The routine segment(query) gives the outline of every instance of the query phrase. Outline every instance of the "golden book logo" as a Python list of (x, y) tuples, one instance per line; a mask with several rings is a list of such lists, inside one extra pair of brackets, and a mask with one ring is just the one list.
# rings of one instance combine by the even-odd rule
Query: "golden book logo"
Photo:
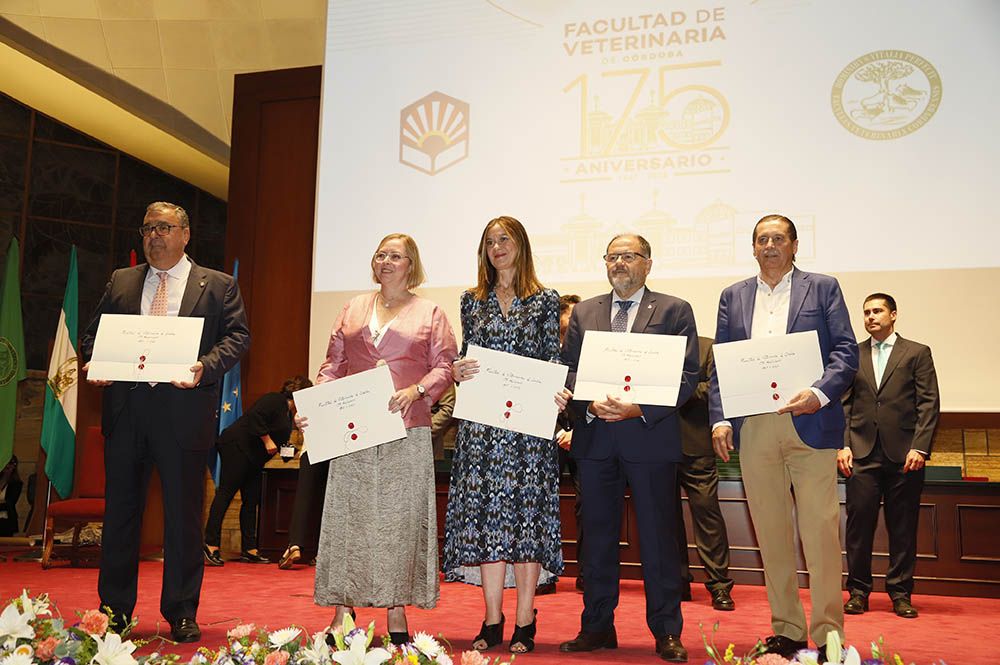
[(403, 164), (433, 176), (465, 159), (469, 153), (469, 104), (439, 92), (434, 92), (401, 109), (400, 123), (400, 151), (399, 160)]
[(855, 135), (872, 140), (887, 140), (899, 138), (917, 130), (929, 121), (940, 105), (942, 93), (942, 82), (937, 70), (923, 58), (910, 52), (898, 50), (885, 50), (869, 53), (856, 59), (841, 71), (834, 83), (831, 98), (833, 112), (842, 126)]

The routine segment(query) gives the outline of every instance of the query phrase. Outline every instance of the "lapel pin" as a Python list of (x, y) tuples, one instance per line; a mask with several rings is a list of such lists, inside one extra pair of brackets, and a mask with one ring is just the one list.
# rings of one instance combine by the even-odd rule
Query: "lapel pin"
[(204, 282), (206, 281), (201, 281), (200, 283), (200, 287), (204, 287), (206, 283)]

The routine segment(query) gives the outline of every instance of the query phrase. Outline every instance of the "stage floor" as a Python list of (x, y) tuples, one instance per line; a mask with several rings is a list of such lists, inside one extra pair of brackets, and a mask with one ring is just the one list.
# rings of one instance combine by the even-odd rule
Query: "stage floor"
[[(921, 613), (918, 619), (906, 620), (893, 615), (888, 597), (873, 594), (869, 613), (847, 617), (846, 630), (848, 642), (858, 647), (863, 659), (869, 656), (869, 643), (881, 636), (910, 663), (925, 665), (944, 659), (949, 665), (974, 665), (992, 661), (992, 638), (1000, 633), (1000, 600), (914, 595), (914, 603)], [(226, 631), (238, 623), (252, 622), (273, 629), (295, 624), (311, 632), (322, 629), (330, 620), (332, 611), (313, 603), (313, 569), (307, 566), (280, 572), (276, 566), (230, 562), (221, 568), (206, 568), (198, 620), (203, 630), (203, 640), (197, 645), (148, 645), (142, 652), (154, 649), (189, 655), (200, 645), (215, 649), (224, 643)], [(573, 577), (559, 582), (557, 594), (537, 598), (538, 622), (537, 649), (531, 654), (518, 657), (517, 661), (537, 665), (660, 662), (653, 652), (653, 640), (646, 627), (642, 584), (624, 580), (615, 621), (620, 648), (591, 654), (560, 654), (558, 643), (576, 636), (583, 597), (573, 589)], [(771, 634), (766, 596), (763, 587), (737, 586), (732, 593), (738, 608), (733, 612), (716, 612), (711, 608), (709, 594), (702, 586), (695, 586), (693, 601), (682, 604), (685, 622), (682, 639), (690, 654), (690, 663), (704, 663), (707, 657), (702, 641), (702, 629), (710, 634), (714, 623), (719, 622), (717, 645), (724, 649), (731, 640), (739, 654), (750, 649), (758, 638)], [(58, 567), (44, 572), (37, 563), (0, 563), (0, 599), (4, 604), (26, 587), (33, 593), (46, 592), (68, 620), (75, 611), (97, 607), (97, 569)], [(440, 602), (435, 610), (408, 610), (410, 628), (445, 637), (456, 652), (470, 648), (483, 617), (480, 589), (457, 583), (442, 584)], [(140, 567), (137, 637), (146, 639), (170, 633), (158, 610), (161, 563), (144, 561)], [(385, 632), (385, 611), (358, 607), (359, 624), (374, 620), (379, 634)], [(506, 592), (507, 639), (513, 626), (514, 596), (512, 591)], [(801, 592), (808, 615), (808, 592)], [(490, 656), (507, 654), (495, 647)]]

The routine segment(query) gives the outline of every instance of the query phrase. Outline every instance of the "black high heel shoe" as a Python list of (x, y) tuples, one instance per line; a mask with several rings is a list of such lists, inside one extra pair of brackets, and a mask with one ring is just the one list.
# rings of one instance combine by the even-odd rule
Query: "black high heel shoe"
[(501, 614), (500, 622), (496, 624), (488, 624), (484, 621), (482, 624), (480, 632), (473, 640), (473, 649), (476, 643), (482, 641), (486, 643), (486, 647), (477, 650), (482, 651), (486, 651), (495, 646), (503, 641), (503, 629), (505, 622), (505, 616)]
[[(531, 652), (535, 647), (534, 638), (536, 634), (537, 624), (537, 609), (535, 609), (532, 623), (525, 626), (515, 624), (515, 629), (513, 632), (509, 645), (509, 652), (516, 654), (522, 654)], [(521, 644), (525, 650), (515, 650), (515, 644)]]
[[(336, 640), (332, 630), (328, 629), (328, 631), (324, 639), (328, 646), (336, 649)], [(356, 621), (356, 613), (353, 609), (350, 613), (352, 620)]]
[(411, 637), (408, 631), (404, 631), (398, 632), (389, 631), (390, 640), (393, 645), (400, 646), (408, 643), (411, 641)]

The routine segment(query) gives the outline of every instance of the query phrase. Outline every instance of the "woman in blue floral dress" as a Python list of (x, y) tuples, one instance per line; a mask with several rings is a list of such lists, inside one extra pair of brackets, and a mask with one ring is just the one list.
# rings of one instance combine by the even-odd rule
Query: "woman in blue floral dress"
[[(502, 596), (507, 563), (512, 563), (517, 591), (516, 625), (509, 645), (512, 653), (526, 653), (534, 648), (535, 627), (534, 594), (540, 571), (558, 575), (563, 569), (558, 498), (558, 453), (554, 441), (468, 421), (459, 421), (445, 524), (444, 569), (447, 580), (482, 584), (486, 608), (485, 619), (472, 647), (485, 651), (503, 640)], [(544, 288), (535, 274), (529, 240), (522, 224), (512, 217), (497, 217), (485, 227), (479, 247), (478, 285), (461, 295), (462, 356), (470, 344), (551, 362), (559, 362), (559, 297), (555, 290)], [(479, 367), (474, 358), (464, 358), (453, 365), (453, 378), (458, 382), (474, 379)], [(569, 392), (564, 390), (554, 399), (564, 409)]]

